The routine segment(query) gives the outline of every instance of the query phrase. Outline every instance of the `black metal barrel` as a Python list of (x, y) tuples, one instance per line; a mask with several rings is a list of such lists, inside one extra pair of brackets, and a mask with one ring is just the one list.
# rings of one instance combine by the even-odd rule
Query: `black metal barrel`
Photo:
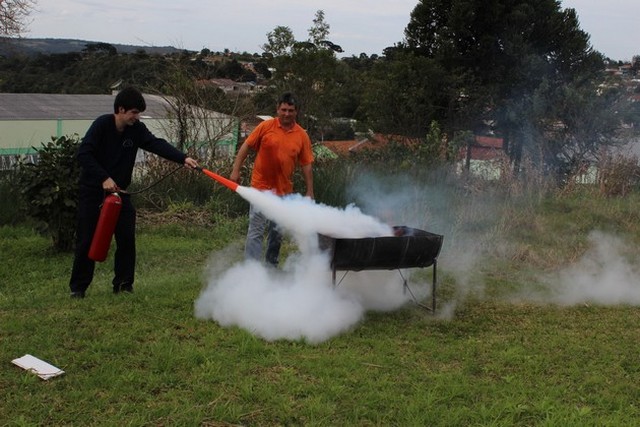
[(443, 241), (443, 236), (425, 231), (404, 226), (395, 226), (394, 231), (394, 236), (355, 238), (338, 238), (321, 235), (319, 239), (321, 249), (330, 251), (332, 270), (350, 270), (354, 271), (384, 269), (388, 270), (406, 268), (421, 268), (431, 266), (439, 256)]
[(336, 271), (386, 270), (433, 267), (431, 297), (431, 307), (427, 306), (417, 301), (407, 282), (404, 278), (403, 286), (410, 291), (412, 296), (417, 304), (433, 312), (436, 308), (437, 259), (443, 243), (443, 236), (422, 230), (403, 226), (394, 226), (394, 236), (355, 238), (340, 238), (323, 235), (319, 235), (319, 245), (322, 250), (329, 251), (330, 255), (333, 283), (336, 284)]

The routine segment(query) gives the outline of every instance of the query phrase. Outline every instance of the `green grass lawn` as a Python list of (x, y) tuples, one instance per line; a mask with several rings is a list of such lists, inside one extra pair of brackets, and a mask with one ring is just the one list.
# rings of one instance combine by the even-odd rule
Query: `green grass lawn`
[[(0, 359), (4, 367), (0, 371), (0, 425), (15, 426), (58, 425), (91, 426), (264, 426), (287, 425), (324, 426), (636, 426), (640, 419), (640, 309), (635, 303), (606, 305), (589, 302), (564, 306), (521, 297), (523, 288), (545, 288), (536, 272), (552, 273), (579, 259), (587, 249), (587, 233), (597, 227), (626, 236), (631, 247), (639, 241), (638, 196), (623, 200), (557, 199), (542, 203), (537, 211), (513, 216), (508, 231), (510, 245), (487, 259), (471, 274), (468, 285), (482, 282), (482, 292), (462, 293), (446, 249), (441, 255), (440, 308), (456, 301), (451, 313), (433, 315), (412, 303), (392, 312), (367, 312), (361, 322), (350, 330), (318, 344), (287, 340), (265, 341), (240, 328), (228, 328), (194, 317), (194, 303), (204, 286), (206, 265), (212, 254), (232, 244), (240, 244), (244, 236), (244, 221), (205, 228), (184, 223), (161, 226), (141, 225), (138, 238), (138, 267), (134, 294), (112, 295), (110, 283), (111, 258), (99, 265), (86, 300), (70, 300), (67, 286), (72, 255), (52, 253), (48, 240), (23, 227), (0, 227)], [(13, 365), (10, 360), (28, 353), (64, 369), (65, 375), (46, 381)]]

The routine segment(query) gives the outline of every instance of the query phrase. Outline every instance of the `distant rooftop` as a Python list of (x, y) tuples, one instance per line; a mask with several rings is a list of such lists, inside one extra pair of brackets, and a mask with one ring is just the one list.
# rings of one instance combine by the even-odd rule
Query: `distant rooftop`
[[(115, 95), (81, 95), (59, 94), (0, 93), (0, 120), (55, 120), (59, 119), (72, 120), (92, 120), (103, 114), (112, 113)], [(147, 106), (146, 110), (140, 115), (144, 118), (166, 118), (168, 104), (161, 96), (145, 94), (144, 96)]]

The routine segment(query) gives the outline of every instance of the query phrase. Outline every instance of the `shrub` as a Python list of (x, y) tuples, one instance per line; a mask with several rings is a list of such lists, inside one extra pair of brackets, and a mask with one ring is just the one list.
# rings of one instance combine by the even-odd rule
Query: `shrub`
[(20, 188), (20, 194), (25, 203), (26, 209), (26, 215), (38, 221), (42, 226), (44, 231), (52, 237), (54, 249), (61, 251), (71, 251), (74, 245), (77, 202), (77, 184), (79, 173), (79, 166), (75, 156), (80, 140), (78, 135), (71, 136), (53, 137), (51, 141), (37, 149), (38, 159), (36, 163), (18, 163), (18, 181)]
[[(353, 181), (357, 165), (344, 158), (339, 159), (317, 160), (313, 166), (314, 191), (316, 200), (321, 203), (332, 206), (346, 206), (349, 202), (346, 192), (349, 183)], [(301, 173), (297, 172), (295, 178), (294, 183), (298, 192), (304, 191), (304, 181)]]
[(21, 215), (22, 205), (19, 193), (19, 187), (16, 176), (17, 174), (15, 169), (0, 172), (0, 200), (3, 200), (0, 204), (0, 226), (5, 225), (15, 225), (23, 221), (24, 217)]
[(608, 197), (615, 196), (625, 197), (637, 183), (640, 172), (640, 167), (638, 164), (638, 158), (634, 156), (628, 156), (618, 155), (616, 156), (606, 156), (600, 161), (598, 179), (601, 194)]

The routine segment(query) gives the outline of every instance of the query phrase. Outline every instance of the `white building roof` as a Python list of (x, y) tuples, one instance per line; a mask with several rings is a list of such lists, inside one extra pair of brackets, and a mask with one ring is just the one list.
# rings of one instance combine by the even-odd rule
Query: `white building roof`
[[(0, 120), (92, 120), (103, 114), (113, 113), (113, 105), (116, 95), (88, 95), (66, 94), (41, 94), (19, 93), (0, 93)], [(145, 118), (166, 118), (168, 104), (161, 96), (144, 94), (147, 108), (141, 115)]]

